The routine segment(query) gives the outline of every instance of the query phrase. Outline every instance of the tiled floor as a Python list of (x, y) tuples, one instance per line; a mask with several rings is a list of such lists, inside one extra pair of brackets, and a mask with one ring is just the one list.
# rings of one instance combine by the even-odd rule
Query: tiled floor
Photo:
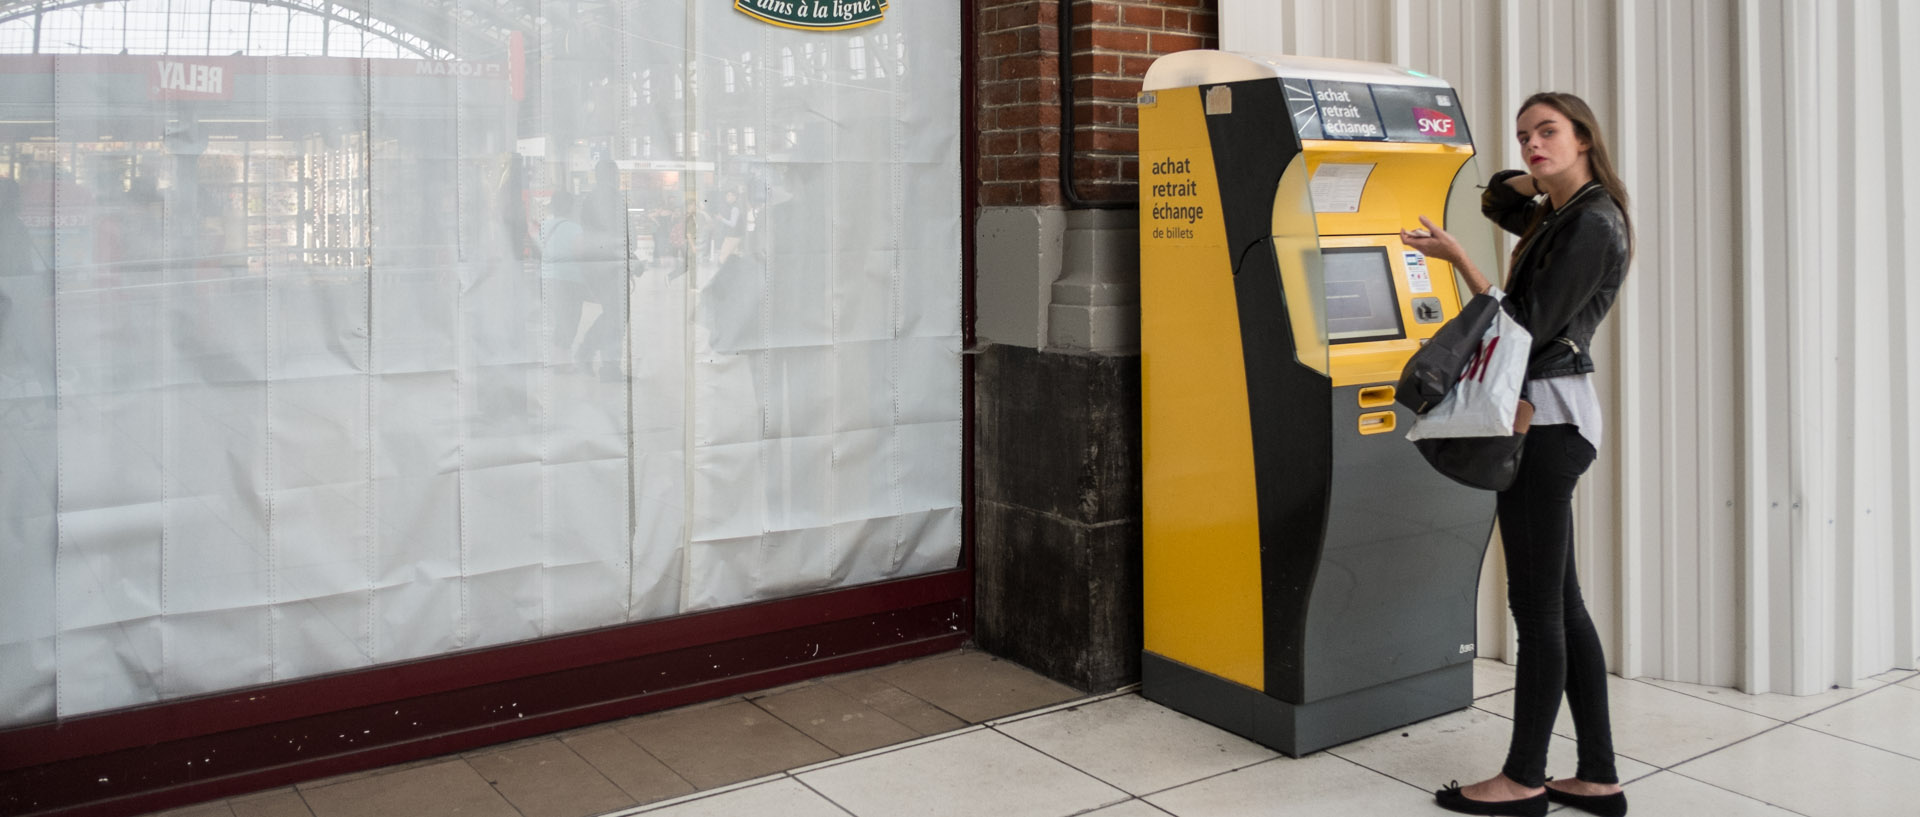
[[(1474, 780), (1492, 773), (1505, 747), (1512, 701), (1510, 668), (1485, 660), (1476, 665), (1476, 704), (1470, 709), (1293, 760), (1123, 692), (1090, 698), (982, 653), (964, 651), (520, 743), (167, 813), (197, 817), (354, 817), (372, 815), (729, 817), (774, 814), (783, 817), (1069, 817), (1199, 817), (1442, 814), (1427, 793), (1453, 779)], [(1856, 688), (1800, 698), (1664, 682), (1612, 680), (1612, 703), (1620, 767), (1635, 815), (1906, 817), (1920, 795), (1920, 673), (1895, 671)], [(1570, 776), (1574, 753), (1570, 727), (1563, 716), (1548, 772)]]

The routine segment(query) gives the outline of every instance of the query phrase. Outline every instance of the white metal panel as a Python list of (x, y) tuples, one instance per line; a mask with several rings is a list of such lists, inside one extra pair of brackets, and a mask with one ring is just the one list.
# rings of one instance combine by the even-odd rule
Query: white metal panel
[[(1785, 532), (1789, 521), (1787, 438), (1789, 431), (1784, 412), (1768, 411), (1768, 405), (1785, 405), (1789, 397), (1784, 336), (1775, 329), (1787, 326), (1784, 293), (1788, 284), (1781, 261), (1787, 257), (1786, 180), (1776, 169), (1788, 166), (1784, 128), (1742, 128), (1739, 183), (1747, 196), (1740, 213), (1741, 254), (1749, 263), (1742, 290), (1743, 331), (1741, 372), (1746, 394), (1739, 416), (1746, 462), (1741, 495), (1744, 538), (1742, 643), (1746, 646), (1741, 674), (1749, 689), (1755, 680), (1785, 675), (1791, 660), (1790, 645), (1774, 646), (1777, 634), (1790, 633), (1792, 551)], [(1782, 59), (1789, 22), (1779, 3), (1749, 3), (1737, 8), (1741, 110), (1750, 118), (1788, 123), (1783, 91), (1788, 80)]]
[(1261, 53), (1290, 53), (1277, 35), (1285, 28), (1285, 4), (1252, 0), (1218, 0), (1219, 18), (1223, 23), (1230, 17), (1236, 22), (1233, 26), (1219, 25), (1219, 49), (1227, 51)]
[[(1615, 432), (1576, 496), (1577, 565), (1610, 655), (1625, 674), (1806, 694), (1915, 662), (1920, 649), (1920, 535), (1919, 397), (1909, 375), (1920, 352), (1920, 290), (1905, 273), (1903, 238), (1920, 232), (1920, 160), (1920, 60), (1901, 44), (1920, 41), (1920, 13), (1893, 0), (1747, 0), (1741, 3), (1639, 0), (1361, 0), (1221, 0), (1223, 47), (1394, 62), (1447, 79), (1460, 91), (1486, 172), (1518, 163), (1509, 135), (1514, 106), (1535, 90), (1569, 90), (1586, 98), (1602, 120), (1633, 198), (1637, 259), (1612, 319), (1595, 340), (1602, 396)], [(1498, 654), (1505, 635), (1496, 556), (1482, 582), (1482, 654)]]
[[(1892, 450), (1906, 454), (1892, 468), (1891, 495), (1893, 499), (1892, 542), (1906, 544), (1895, 550), (1891, 572), (1895, 578), (1893, 639), (1896, 655), (1920, 656), (1920, 547), (1920, 512), (1920, 458), (1913, 453), (1920, 450), (1920, 397), (1912, 377), (1891, 377)], [(1920, 52), (1897, 44), (1920, 42), (1920, 10), (1909, 4), (1892, 8), (1894, 20), (1882, 29), (1887, 40), (1889, 96), (1898, 103), (1889, 120), (1900, 147), (1892, 152), (1893, 169), (1885, 178), (1898, 181), (1888, 186), (1888, 205), (1894, 214), (1893, 227), (1885, 238), (1895, 264), (1902, 262), (1905, 237), (1920, 235), (1920, 100)], [(1891, 372), (1912, 373), (1920, 366), (1920, 283), (1907, 274), (1894, 274), (1888, 302), (1894, 306), (1893, 327), (1889, 340)]]

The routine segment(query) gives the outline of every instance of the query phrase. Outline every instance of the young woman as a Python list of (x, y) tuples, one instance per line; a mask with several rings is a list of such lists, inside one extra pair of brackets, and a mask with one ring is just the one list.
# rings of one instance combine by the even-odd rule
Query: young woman
[[(1569, 93), (1540, 93), (1525, 101), (1517, 118), (1517, 136), (1527, 170), (1496, 173), (1483, 197), (1483, 212), (1506, 230), (1520, 235), (1506, 288), (1508, 308), (1532, 334), (1526, 392), (1535, 409), (1515, 484), (1498, 495), (1496, 507), (1508, 573), (1509, 603), (1518, 631), (1516, 699), (1510, 748), (1500, 775), (1466, 786), (1452, 785), (1435, 793), (1438, 805), (1456, 812), (1487, 815), (1544, 815), (1551, 800), (1608, 817), (1626, 814), (1626, 800), (1615, 773), (1602, 646), (1581, 596), (1574, 567), (1571, 499), (1578, 479), (1591, 465), (1603, 435), (1601, 411), (1591, 377), (1595, 367), (1588, 348), (1595, 329), (1609, 311), (1625, 275), (1632, 247), (1627, 197), (1589, 105)], [(1476, 295), (1491, 286), (1453, 238), (1423, 218), (1427, 231), (1403, 232), (1402, 240), (1419, 251), (1453, 264)], [(1547, 749), (1563, 691), (1577, 732), (1578, 766), (1575, 780), (1549, 782), (1545, 775)]]

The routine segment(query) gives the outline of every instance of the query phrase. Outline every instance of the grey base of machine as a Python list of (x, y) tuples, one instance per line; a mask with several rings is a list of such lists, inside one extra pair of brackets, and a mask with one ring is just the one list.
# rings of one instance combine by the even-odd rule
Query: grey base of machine
[(1289, 703), (1243, 685), (1145, 651), (1142, 655), (1142, 694), (1149, 700), (1295, 757), (1465, 708), (1472, 703), (1472, 666), (1470, 661), (1304, 704)]

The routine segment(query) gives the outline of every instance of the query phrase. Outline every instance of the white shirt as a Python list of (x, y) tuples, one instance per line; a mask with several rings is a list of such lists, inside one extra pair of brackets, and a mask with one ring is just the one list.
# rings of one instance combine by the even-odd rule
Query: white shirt
[(1529, 394), (1535, 408), (1532, 425), (1571, 424), (1597, 451), (1601, 448), (1604, 432), (1603, 415), (1591, 374), (1580, 374), (1531, 381)]

